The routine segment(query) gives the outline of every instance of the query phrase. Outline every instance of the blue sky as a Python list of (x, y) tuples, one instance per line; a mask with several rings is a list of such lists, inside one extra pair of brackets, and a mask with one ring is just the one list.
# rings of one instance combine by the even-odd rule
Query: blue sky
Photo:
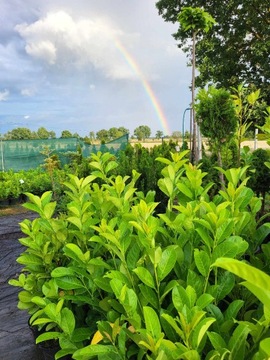
[[(89, 135), (89, 132), (123, 126), (130, 130), (131, 136), (136, 126), (145, 125), (151, 127), (153, 137), (157, 130), (166, 131), (149, 95), (143, 85), (142, 79), (150, 86), (161, 109), (170, 131), (181, 131), (183, 114), (191, 100), (189, 87), (191, 80), (191, 70), (186, 64), (188, 59), (178, 48), (172, 35), (177, 29), (177, 25), (166, 23), (158, 14), (154, 0), (0, 0), (0, 135), (17, 127), (26, 127), (34, 131), (42, 126), (60, 136), (62, 130), (69, 130), (83, 136)], [(120, 43), (139, 70), (139, 74), (115, 44)]]

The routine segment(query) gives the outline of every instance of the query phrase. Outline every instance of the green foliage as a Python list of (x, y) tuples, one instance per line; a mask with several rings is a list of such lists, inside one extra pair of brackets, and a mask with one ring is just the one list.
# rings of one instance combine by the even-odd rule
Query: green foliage
[[(197, 81), (199, 87), (203, 87), (210, 83), (225, 87), (234, 86), (240, 82), (244, 82), (248, 84), (254, 84), (258, 87), (263, 89), (267, 98), (269, 87), (268, 79), (270, 78), (270, 72), (269, 63), (265, 61), (268, 57), (269, 41), (269, 3), (258, 0), (247, 1), (245, 0), (231, 0), (229, 3), (222, 0), (212, 0), (205, 2), (198, 0), (159, 0), (155, 2), (159, 12), (165, 21), (177, 23), (179, 14), (186, 7), (200, 7), (203, 5), (204, 11), (208, 12), (213, 16), (217, 23), (214, 28), (215, 31), (211, 31), (207, 33), (200, 33), (196, 48), (196, 62), (199, 69)], [(189, 52), (189, 46), (187, 33), (181, 26), (173, 35), (182, 49)]]
[(208, 90), (202, 89), (198, 92), (197, 99), (198, 103), (196, 107), (197, 116), (197, 120), (200, 126), (203, 136), (208, 137), (209, 141), (213, 141), (216, 145), (223, 142), (227, 141), (234, 136), (234, 132), (236, 131), (237, 123), (237, 119), (233, 102), (230, 93), (226, 90), (221, 88), (219, 89), (210, 86)]
[[(57, 215), (51, 192), (45, 192), (41, 197), (28, 193), (29, 201), (24, 206), (40, 215), (34, 221), (25, 220), (20, 224), (25, 236), (19, 240), (26, 249), (16, 260), (25, 267), (17, 279), (10, 280), (10, 284), (20, 288), (18, 306), (31, 315), (30, 323), (44, 331), (37, 342), (58, 338), (60, 349), (56, 355), (56, 360), (70, 353), (76, 360), (99, 359), (245, 359), (262, 359), (262, 354), (268, 353), (269, 310), (265, 303), (268, 295), (266, 286), (262, 289), (266, 276), (259, 272), (258, 281), (255, 273), (246, 279), (245, 287), (239, 286), (240, 269), (236, 274), (216, 268), (222, 256), (228, 258), (228, 262), (251, 256), (262, 243), (267, 235), (267, 224), (262, 228), (255, 220), (262, 204), (247, 185), (246, 168), (221, 170), (226, 178), (226, 185), (212, 200), (209, 195), (212, 185), (202, 183), (207, 174), (198, 167), (191, 165), (186, 158), (187, 152), (180, 153), (172, 152), (169, 157), (158, 157), (156, 163), (164, 166), (158, 184), (166, 202), (166, 210), (160, 211), (153, 190), (146, 193), (138, 192), (136, 186), (140, 175), (134, 169), (130, 176), (117, 174), (118, 164), (112, 155), (99, 153), (92, 155), (90, 165), (93, 170), (89, 176), (81, 179), (71, 173), (65, 183), (67, 201), (65, 214)], [(253, 292), (256, 286), (258, 300), (249, 291)]]
[(215, 21), (212, 16), (201, 8), (195, 7), (183, 7), (178, 17), (178, 20), (183, 28), (184, 31), (187, 32), (196, 33), (200, 31), (204, 32), (208, 32), (212, 27), (215, 23)]
[(145, 139), (150, 137), (151, 133), (151, 129), (146, 125), (140, 125), (140, 126), (134, 129), (134, 134), (137, 138), (139, 140), (145, 140)]

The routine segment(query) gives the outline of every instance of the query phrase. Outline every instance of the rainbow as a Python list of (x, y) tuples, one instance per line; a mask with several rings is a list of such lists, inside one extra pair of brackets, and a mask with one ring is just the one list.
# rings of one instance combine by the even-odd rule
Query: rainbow
[(114, 38), (114, 42), (116, 47), (120, 52), (130, 67), (138, 77), (140, 80), (142, 84), (144, 89), (150, 100), (153, 108), (164, 131), (164, 135), (170, 135), (171, 132), (165, 115), (160, 105), (154, 92), (149, 83), (145, 78), (144, 75), (140, 69), (138, 65), (132, 57), (130, 53), (126, 50), (119, 40), (115, 39)]

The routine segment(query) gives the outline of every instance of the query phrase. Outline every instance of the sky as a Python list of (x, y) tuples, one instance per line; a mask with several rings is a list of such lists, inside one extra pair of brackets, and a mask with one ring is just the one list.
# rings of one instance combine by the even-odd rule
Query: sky
[(184, 130), (187, 130), (188, 122), (183, 115), (191, 100), (190, 88), (191, 78), (191, 68), (187, 66), (187, 58), (178, 47), (172, 35), (177, 29), (177, 24), (166, 23), (158, 13), (153, 0), (0, 0), (0, 135), (18, 127), (25, 127), (35, 131), (42, 126), (60, 136), (63, 130), (68, 130), (83, 137), (103, 129), (108, 130), (113, 127), (125, 127), (133, 134), (135, 128), (141, 125), (150, 126), (152, 137), (160, 130), (165, 135), (170, 135), (175, 131), (182, 131), (184, 118)]

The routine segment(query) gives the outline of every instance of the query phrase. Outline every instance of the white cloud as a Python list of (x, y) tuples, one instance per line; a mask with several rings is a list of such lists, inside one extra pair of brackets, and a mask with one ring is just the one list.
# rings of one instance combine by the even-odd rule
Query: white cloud
[(25, 49), (28, 55), (42, 61), (51, 66), (55, 65), (59, 68), (68, 68), (80, 70), (91, 66), (103, 72), (106, 77), (114, 79), (127, 79), (134, 78), (135, 74), (126, 62), (124, 57), (115, 43), (120, 40), (123, 43), (131, 44), (139, 37), (135, 34), (127, 34), (115, 27), (111, 25), (109, 21), (104, 18), (86, 19), (81, 18), (77, 20), (64, 11), (57, 11), (59, 12), (49, 13), (44, 17), (31, 24), (19, 24), (15, 28), (26, 43)]
[(1, 91), (0, 92), (0, 102), (5, 101), (8, 99), (10, 93), (9, 92), (6, 88), (5, 90)]
[(31, 88), (23, 88), (21, 91), (21, 95), (26, 97), (30, 97), (36, 94), (34, 93), (36, 92), (35, 89)]

